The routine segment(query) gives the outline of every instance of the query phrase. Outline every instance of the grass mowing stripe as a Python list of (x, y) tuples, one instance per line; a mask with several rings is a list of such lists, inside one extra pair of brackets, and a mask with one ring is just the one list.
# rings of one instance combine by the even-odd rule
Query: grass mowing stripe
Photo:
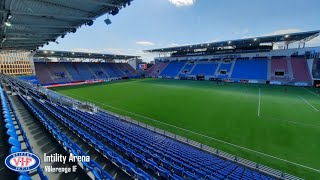
[(303, 126), (307, 126), (316, 128), (320, 128), (320, 125), (316, 125), (312, 124), (299, 122), (290, 120), (286, 120), (274, 117), (266, 116), (260, 116), (260, 118), (268, 120), (274, 120), (286, 122), (294, 124), (297, 124)]
[(312, 105), (305, 99), (303, 97), (299, 96), (300, 98), (310, 106), (315, 110), (318, 112), (320, 110), (317, 109)]
[(139, 116), (146, 119), (162, 124), (181, 130), (187, 132), (200, 136), (225, 144), (241, 149), (251, 152), (261, 155), (271, 158), (279, 160), (297, 166), (311, 170), (316, 172), (320, 172), (320, 170), (304, 165), (294, 162), (284, 159), (271, 155), (258, 151), (251, 149), (238, 145), (225, 141), (212, 137), (196, 132), (183, 128), (167, 123), (148, 117), (135, 113), (119, 108), (112, 106), (108, 104), (103, 103), (86, 98), (78, 96), (74, 94), (69, 93), (65, 93), (65, 94), (69, 94), (80, 99), (87, 100), (91, 102), (92, 102), (110, 107), (111, 108), (115, 109), (134, 115)]

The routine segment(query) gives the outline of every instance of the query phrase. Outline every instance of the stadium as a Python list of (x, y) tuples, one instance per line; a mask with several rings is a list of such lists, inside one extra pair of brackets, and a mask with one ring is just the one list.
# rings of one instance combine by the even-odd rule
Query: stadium
[[(242, 37), (241, 33), (233, 33), (235, 38), (204, 42), (196, 40), (191, 44), (159, 44), (143, 41), (135, 43), (144, 46), (141, 53), (87, 51), (83, 49), (69, 50), (65, 45), (68, 38), (72, 39), (72, 47), (78, 48), (84, 31), (95, 31), (89, 35), (99, 34), (95, 24), (103, 18), (101, 25), (110, 27), (119, 22), (122, 30), (136, 32), (131, 24), (136, 20), (126, 11), (132, 9), (142, 14), (138, 6), (147, 12), (147, 2), (128, 0), (75, 0), (71, 1), (57, 0), (1, 0), (0, 5), (0, 98), (2, 112), (0, 116), (0, 179), (40, 180), (80, 179), (115, 180), (135, 179), (202, 180), (256, 180), (281, 179), (285, 180), (320, 179), (320, 121), (320, 46), (313, 43), (319, 38), (320, 30), (313, 30)], [(175, 1), (176, 9), (202, 1), (177, 1), (170, 0), (164, 5), (155, 0), (157, 7), (151, 10), (155, 19), (158, 14), (157, 9), (172, 16), (171, 12), (162, 9)], [(115, 28), (100, 31), (107, 34), (113, 39)], [(92, 47), (99, 43), (85, 39), (84, 44)], [(130, 41), (134, 33), (124, 37), (124, 41)], [(116, 41), (104, 42), (117, 47)], [(158, 25), (154, 25), (154, 30), (163, 31)], [(192, 36), (182, 36), (188, 42)], [(152, 57), (152, 61), (147, 61), (146, 55)], [(183, 13), (192, 9), (185, 8)], [(172, 26), (170, 31), (178, 27)], [(124, 18), (126, 23), (120, 23)]]

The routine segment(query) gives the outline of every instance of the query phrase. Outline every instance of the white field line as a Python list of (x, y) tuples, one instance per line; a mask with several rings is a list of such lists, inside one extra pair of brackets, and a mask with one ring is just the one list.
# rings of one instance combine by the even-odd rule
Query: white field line
[(313, 94), (319, 97), (320, 97), (320, 95), (315, 93), (316, 92), (311, 91), (308, 89), (304, 87), (303, 86), (304, 89)]
[(300, 98), (310, 106), (315, 110), (318, 112), (319, 110), (316, 108), (305, 99), (303, 97), (299, 96)]
[(259, 96), (258, 109), (258, 118), (260, 115), (261, 101), (261, 90), (259, 87)]
[[(73, 96), (88, 100), (92, 102), (110, 107), (125, 112), (129, 114), (132, 114), (137, 116), (142, 117), (149, 120), (172, 127), (194, 134), (210, 139), (225, 144), (241, 149), (258, 154), (271, 158), (275, 159), (291, 164), (320, 173), (320, 170), (304, 165), (297, 163), (284, 159), (271, 155), (258, 151), (254, 150), (238, 145), (221, 140), (216, 138), (201, 134), (187, 129), (182, 128), (177, 126), (162, 122), (158, 120), (141, 115), (128, 111), (103, 103), (86, 98), (75, 95), (73, 95)], [(66, 93), (64, 94), (68, 94), (72, 95), (71, 93)]]

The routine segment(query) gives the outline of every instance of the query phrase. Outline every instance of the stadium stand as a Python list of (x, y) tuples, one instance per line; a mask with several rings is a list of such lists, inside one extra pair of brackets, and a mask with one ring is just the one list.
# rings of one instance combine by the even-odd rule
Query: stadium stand
[(234, 61), (229, 62), (221, 61), (219, 63), (219, 67), (216, 73), (217, 78), (225, 78), (230, 77), (230, 76), (232, 72), (232, 68), (234, 65)]
[(193, 68), (194, 68), (195, 64), (193, 63), (186, 63), (184, 67), (182, 69), (179, 75), (180, 77), (191, 73)]
[(175, 179), (246, 179), (275, 179), (255, 170), (221, 158), (214, 155), (178, 141), (123, 120), (118, 117), (103, 111), (99, 111), (93, 114), (67, 105), (53, 103), (42, 97), (40, 93), (34, 89), (34, 87), (11, 77), (1, 76), (1, 78), (9, 84), (12, 88), (21, 91), (27, 90), (32, 93), (29, 99), (19, 94), (20, 101), (34, 114), (56, 139), (59, 139), (66, 148), (72, 153), (77, 154), (86, 155), (81, 148), (94, 148), (97, 154), (92, 154), (92, 151), (87, 151), (97, 162), (92, 160), (88, 163), (82, 164), (89, 169), (97, 179), (113, 179), (102, 167), (98, 156), (101, 155), (114, 164), (125, 173), (116, 175), (124, 179), (127, 175), (137, 179), (150, 179), (154, 178)]
[(232, 73), (231, 78), (236, 79), (244, 79), (248, 80), (252, 79), (263, 80), (267, 80), (267, 59), (254, 59), (252, 60), (236, 60), (235, 65), (235, 66)]
[(58, 62), (60, 63), (54, 62), (47, 63), (45, 62), (35, 62), (35, 69), (37, 73), (37, 77), (42, 85), (54, 84), (61, 83), (67, 83), (77, 81), (81, 81), (97, 79), (105, 79), (115, 77), (130, 77), (134, 78), (139, 76), (138, 72), (129, 65), (125, 63), (99, 63), (91, 62), (93, 63), (81, 62)]
[(319, 79), (320, 77), (320, 62), (319, 58), (315, 59), (314, 58), (313, 66), (312, 70), (313, 78), (315, 78)]
[(293, 77), (295, 82), (311, 82), (311, 79), (307, 64), (307, 63), (304, 57), (292, 57), (291, 60), (293, 73)]
[(199, 74), (204, 75), (211, 76), (215, 75), (216, 70), (218, 66), (218, 64), (214, 62), (200, 62), (199, 60), (195, 66), (192, 72), (191, 71), (191, 75), (197, 75)]
[(184, 66), (186, 62), (187, 61), (171, 61), (163, 70), (160, 74), (160, 76), (174, 77), (178, 75), (181, 70)]
[(151, 77), (155, 77), (159, 76), (159, 75), (162, 71), (168, 64), (168, 62), (162, 62), (158, 63), (153, 66), (148, 70), (147, 75)]
[(271, 80), (287, 80), (291, 79), (291, 76), (293, 76), (289, 74), (288, 63), (288, 62), (287, 58), (283, 57), (278, 57), (280, 58), (274, 57), (271, 61)]
[[(156, 64), (148, 71), (147, 75), (151, 77), (163, 76), (170, 77), (180, 77), (202, 75), (223, 79), (246, 80), (265, 80), (288, 82), (304, 82), (311, 83), (311, 79), (306, 59), (303, 57), (272, 57), (271, 60), (261, 57), (263, 58), (255, 58), (251, 59), (245, 58), (239, 58), (235, 60), (227, 60), (229, 61), (221, 60), (212, 61), (204, 60), (194, 61), (194, 60), (185, 62), (185, 61), (160, 62)], [(313, 64), (313, 71), (312, 69), (313, 76), (319, 76), (318, 67), (319, 61), (315, 60)]]

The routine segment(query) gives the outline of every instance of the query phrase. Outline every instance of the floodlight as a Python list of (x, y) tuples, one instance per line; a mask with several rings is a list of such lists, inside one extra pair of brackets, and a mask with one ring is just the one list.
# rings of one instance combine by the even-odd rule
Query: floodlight
[(106, 25), (110, 25), (112, 23), (110, 19), (108, 18), (104, 20), (104, 21)]
[(290, 35), (285, 35), (285, 38), (288, 38), (289, 36)]
[(254, 38), (254, 41), (257, 41), (257, 38)]
[(11, 19), (12, 17), (11, 13), (9, 12), (7, 15), (7, 19)]

